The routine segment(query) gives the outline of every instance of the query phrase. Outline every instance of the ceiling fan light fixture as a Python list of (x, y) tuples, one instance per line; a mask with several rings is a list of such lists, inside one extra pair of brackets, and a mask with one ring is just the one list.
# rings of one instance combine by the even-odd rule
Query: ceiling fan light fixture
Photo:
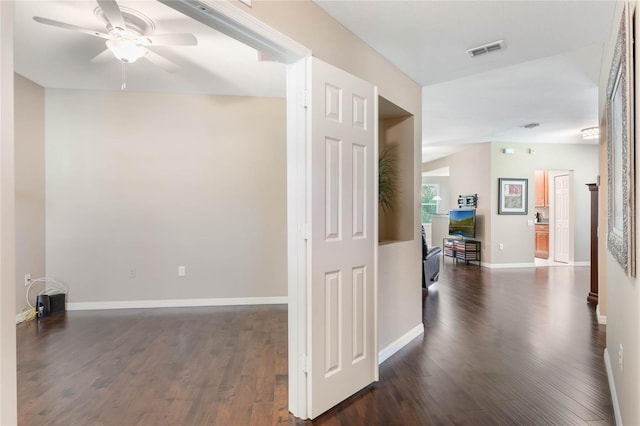
[(139, 59), (147, 54), (147, 49), (137, 44), (136, 40), (133, 40), (125, 38), (117, 38), (106, 41), (106, 46), (113, 54), (117, 59), (125, 63), (132, 63)]

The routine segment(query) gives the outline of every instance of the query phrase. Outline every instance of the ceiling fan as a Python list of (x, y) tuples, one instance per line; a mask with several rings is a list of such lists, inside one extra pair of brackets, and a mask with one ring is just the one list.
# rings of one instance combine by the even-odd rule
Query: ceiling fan
[(95, 15), (105, 23), (106, 27), (106, 32), (97, 31), (58, 21), (36, 16), (32, 17), (36, 22), (61, 28), (105, 39), (107, 49), (100, 53), (90, 61), (94, 63), (105, 63), (114, 57), (124, 64), (132, 63), (141, 58), (146, 60), (170, 73), (177, 72), (180, 68), (174, 63), (150, 49), (154, 46), (197, 46), (197, 39), (193, 34), (187, 33), (161, 34), (152, 34), (155, 29), (155, 24), (146, 16), (132, 9), (119, 6), (115, 0), (96, 0), (99, 6), (95, 11)]

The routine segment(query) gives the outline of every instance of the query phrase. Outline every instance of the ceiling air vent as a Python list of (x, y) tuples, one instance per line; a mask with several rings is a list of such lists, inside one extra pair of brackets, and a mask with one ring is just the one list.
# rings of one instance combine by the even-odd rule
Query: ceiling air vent
[(466, 52), (472, 57), (478, 56), (484, 54), (496, 51), (502, 49), (503, 40), (499, 40), (494, 42), (493, 42), (480, 46), (469, 49)]

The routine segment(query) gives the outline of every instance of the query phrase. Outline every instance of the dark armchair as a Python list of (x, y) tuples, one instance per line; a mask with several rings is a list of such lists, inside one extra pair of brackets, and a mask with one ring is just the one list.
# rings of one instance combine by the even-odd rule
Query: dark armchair
[(422, 277), (422, 287), (426, 288), (438, 280), (440, 271), (440, 261), (441, 247), (436, 247), (428, 248), (426, 240), (426, 236), (424, 226), (422, 228), (422, 262), (423, 266)]

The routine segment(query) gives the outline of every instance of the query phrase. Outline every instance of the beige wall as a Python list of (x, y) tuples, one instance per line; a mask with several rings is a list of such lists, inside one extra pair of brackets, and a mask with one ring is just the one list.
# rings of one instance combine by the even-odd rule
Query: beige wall
[[(491, 167), (492, 213), (491, 220), (492, 234), (491, 259), (494, 264), (521, 263), (534, 263), (534, 226), (529, 226), (527, 221), (533, 219), (534, 209), (534, 170), (573, 170), (574, 242), (574, 262), (586, 262), (590, 260), (590, 194), (586, 184), (595, 183), (598, 175), (599, 150), (598, 145), (542, 144), (523, 144), (491, 143)], [(519, 178), (528, 178), (529, 200), (529, 214), (525, 216), (521, 215), (497, 215), (498, 195), (498, 179), (506, 177)], [(502, 148), (512, 148), (515, 152), (511, 155), (506, 155), (501, 152)], [(528, 148), (535, 149), (535, 154), (528, 154)], [(499, 249), (499, 243), (504, 244), (504, 250)]]
[[(45, 276), (45, 126), (44, 109), (45, 93), (44, 88), (17, 74), (15, 74), (15, 140), (16, 218), (15, 222), (16, 230), (16, 312), (28, 306), (25, 297), (24, 275), (30, 273), (33, 279)], [(35, 305), (35, 295), (43, 288), (43, 284), (34, 284), (30, 294), (31, 303)]]
[[(253, 1), (251, 9), (236, 1), (240, 9), (249, 13), (313, 51), (314, 56), (376, 85), (380, 95), (416, 117), (421, 117), (421, 88), (369, 46), (309, 0), (271, 1)], [(379, 293), (379, 342), (381, 349), (422, 323), (421, 306), (420, 219), (419, 211), (420, 197), (421, 129), (420, 120), (414, 119), (414, 134), (413, 181), (414, 206), (413, 225), (414, 235), (411, 241), (393, 244), (379, 250), (379, 273), (378, 277)], [(398, 301), (393, 303), (381, 296), (395, 291)]]
[[(287, 296), (286, 237), (286, 107), (284, 99), (46, 89), (47, 274), (64, 280), (71, 287), (69, 302)], [(186, 277), (177, 277), (179, 265), (186, 266)], [(136, 270), (135, 278), (129, 278), (131, 268)]]
[[(607, 348), (623, 425), (640, 424), (640, 361), (640, 281), (638, 277), (629, 277), (619, 266), (606, 249), (599, 256), (606, 261), (606, 282)], [(604, 113), (604, 106), (607, 96), (606, 88), (624, 2), (618, 2), (614, 22), (614, 27), (610, 40), (605, 49), (606, 53), (601, 67), (599, 88), (600, 108), (600, 118)], [(600, 213), (605, 218), (607, 213), (606, 193), (601, 198)], [(637, 201), (640, 188), (640, 173), (636, 173), (634, 197)], [(620, 345), (624, 347), (624, 365), (622, 370), (618, 363), (618, 356)], [(640, 109), (635, 109), (635, 129), (640, 128)], [(640, 106), (640, 92), (636, 90), (635, 104)], [(636, 231), (636, 247), (640, 247), (640, 233)], [(606, 220), (600, 230), (601, 235), (606, 235)], [(640, 51), (636, 43), (635, 57), (639, 58)], [(639, 223), (638, 210), (636, 206), (636, 223)], [(638, 153), (638, 140), (636, 136), (635, 149)], [(636, 29), (640, 23), (636, 14)], [(634, 76), (638, 80), (638, 72)]]
[(379, 240), (384, 241), (403, 241), (414, 240), (414, 219), (415, 209), (413, 188), (414, 180), (413, 160), (414, 148), (413, 140), (414, 118), (410, 117), (384, 119), (379, 121), (379, 137), (380, 153), (387, 149), (392, 149), (389, 153), (395, 160), (396, 173), (396, 189), (392, 209), (386, 211), (380, 208), (379, 213)]
[(0, 5), (0, 169), (0, 425), (13, 425), (17, 423), (16, 369), (15, 284), (15, 190), (14, 143), (14, 106), (13, 39), (13, 17), (14, 7), (13, 2), (2, 1)]
[[(574, 175), (575, 237), (574, 261), (579, 262), (589, 261), (590, 194), (585, 184), (595, 182), (598, 174), (598, 161), (599, 149), (597, 145), (520, 144), (510, 143), (486, 143), (475, 145), (448, 157), (424, 164), (423, 171), (434, 170), (446, 166), (450, 166), (450, 205), (455, 208), (458, 195), (478, 193), (478, 207), (477, 238), (482, 241), (482, 262), (495, 265), (514, 264), (532, 264), (534, 260), (534, 226), (529, 226), (528, 221), (533, 219), (534, 209), (534, 169), (572, 170)], [(529, 179), (529, 215), (498, 215), (498, 178), (505, 177)], [(511, 155), (502, 154), (502, 148), (513, 148), (515, 153)], [(534, 149), (536, 154), (532, 155), (527, 152), (528, 147)], [(502, 242), (504, 249), (498, 249)]]
[[(490, 181), (491, 171), (491, 147), (489, 143), (472, 145), (466, 149), (444, 158), (423, 164), (422, 171), (430, 171), (445, 167), (450, 167), (449, 180), (449, 193), (447, 202), (451, 209), (457, 208), (457, 200), (459, 195), (478, 194), (478, 200), (476, 230), (476, 238), (482, 242), (482, 263), (492, 263), (490, 247), (491, 247), (491, 223), (489, 219), (491, 214), (492, 208)], [(448, 214), (448, 210), (442, 212)]]

